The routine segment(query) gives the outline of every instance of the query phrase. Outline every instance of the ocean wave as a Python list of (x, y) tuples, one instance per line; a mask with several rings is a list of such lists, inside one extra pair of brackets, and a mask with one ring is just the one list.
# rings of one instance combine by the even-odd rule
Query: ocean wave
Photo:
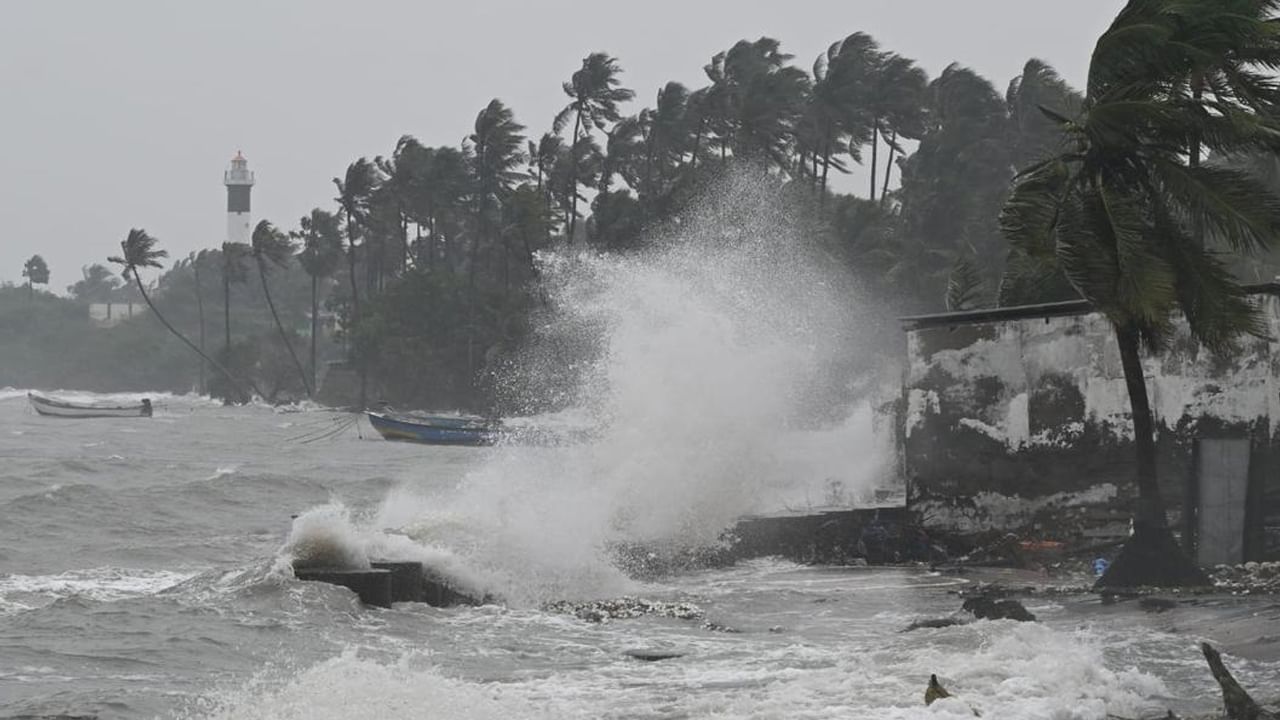
[(98, 602), (110, 602), (138, 596), (152, 595), (185, 582), (198, 573), (187, 571), (132, 569), (112, 567), (101, 567), (46, 575), (0, 574), (0, 615), (45, 606), (66, 598), (79, 597)]

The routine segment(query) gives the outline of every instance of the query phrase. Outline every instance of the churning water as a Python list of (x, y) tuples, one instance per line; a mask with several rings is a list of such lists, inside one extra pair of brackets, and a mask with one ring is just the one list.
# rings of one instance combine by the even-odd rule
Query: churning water
[[(892, 474), (868, 403), (852, 378), (868, 375), (865, 326), (845, 282), (743, 183), (641, 256), (543, 258), (549, 305), (531, 348), (503, 377), (514, 401), (539, 400), (540, 422), (590, 427), (592, 439), (559, 447), (438, 448), (389, 443), (354, 429), (308, 444), (342, 419), (325, 410), (282, 412), (263, 407), (225, 408), (199, 398), (155, 397), (154, 419), (72, 421), (36, 417), (19, 390), (0, 395), (0, 715), (71, 713), (116, 717), (261, 718), (886, 718), (973, 717), (1046, 719), (1136, 717), (1168, 707), (1204, 712), (1214, 707), (1213, 684), (1195, 652), (1202, 636), (1232, 644), (1210, 610), (1179, 610), (1156, 619), (1082, 598), (1031, 602), (1042, 623), (987, 622), (901, 634), (911, 620), (954, 612), (964, 580), (919, 569), (807, 568), (769, 560), (642, 584), (615, 567), (608, 549), (622, 542), (655, 542), (687, 547), (710, 543), (740, 514), (862, 503)], [(344, 589), (292, 579), (292, 558), (360, 565), (370, 558), (420, 559), (505, 603), (443, 610), (415, 604), (366, 610)], [(542, 608), (549, 601), (626, 595), (699, 605), (700, 621), (653, 616), (594, 623)], [(1266, 689), (1280, 679), (1280, 664), (1235, 657), (1231, 663), (1247, 686)], [(936, 672), (959, 698), (923, 706), (928, 674)], [(650, 664), (625, 654), (639, 648), (678, 655)], [(726, 224), (717, 207), (753, 207)]]

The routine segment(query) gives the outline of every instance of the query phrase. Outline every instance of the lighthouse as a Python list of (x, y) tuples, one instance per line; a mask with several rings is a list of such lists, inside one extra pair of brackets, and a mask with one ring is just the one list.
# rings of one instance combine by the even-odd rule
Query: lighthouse
[(239, 151), (231, 161), (230, 167), (224, 174), (224, 184), (227, 189), (227, 213), (228, 223), (227, 242), (249, 244), (251, 235), (250, 194), (254, 181), (253, 173), (248, 170), (247, 161)]

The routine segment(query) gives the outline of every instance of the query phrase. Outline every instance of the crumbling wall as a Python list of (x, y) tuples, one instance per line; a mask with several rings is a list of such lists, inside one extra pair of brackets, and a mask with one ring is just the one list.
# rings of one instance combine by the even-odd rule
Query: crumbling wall
[[(1039, 315), (1029, 308), (1015, 317), (953, 315), (907, 320), (908, 368), (904, 394), (903, 467), (911, 487), (913, 506), (920, 511), (927, 526), (961, 532), (1001, 531), (1034, 527), (1043, 536), (1102, 536), (1122, 532), (1131, 499), (1134, 461), (1129, 401), (1112, 326), (1101, 314), (1085, 312)], [(1144, 358), (1148, 389), (1158, 428), (1158, 465), (1166, 503), (1176, 524), (1194, 504), (1192, 450), (1196, 437), (1250, 437), (1254, 443), (1253, 466), (1260, 508), (1271, 474), (1272, 412), (1280, 412), (1277, 379), (1280, 368), (1280, 303), (1272, 294), (1257, 297), (1271, 332), (1271, 339), (1246, 338), (1229, 356), (1215, 356), (1192, 340), (1185, 323), (1177, 323), (1165, 353)]]

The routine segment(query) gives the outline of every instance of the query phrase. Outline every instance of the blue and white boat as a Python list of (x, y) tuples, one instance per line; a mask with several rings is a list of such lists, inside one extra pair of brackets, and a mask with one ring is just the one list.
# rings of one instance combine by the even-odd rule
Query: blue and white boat
[(387, 440), (412, 442), (435, 445), (484, 446), (496, 444), (500, 434), (499, 430), (481, 418), (442, 416), (430, 416), (396, 417), (383, 413), (367, 411), (367, 415), (373, 427)]

